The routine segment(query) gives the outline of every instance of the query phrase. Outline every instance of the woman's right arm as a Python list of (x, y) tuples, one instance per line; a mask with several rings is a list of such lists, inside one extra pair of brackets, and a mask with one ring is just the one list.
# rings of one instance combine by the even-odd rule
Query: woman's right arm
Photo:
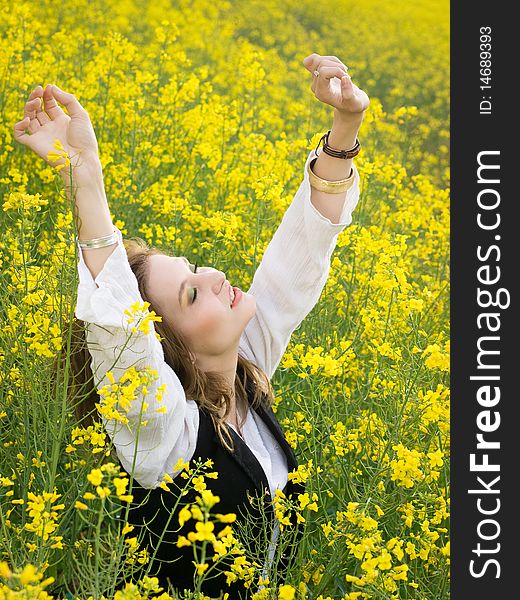
[[(106, 196), (103, 179), (102, 169), (99, 158), (81, 166), (73, 175), (72, 188), (67, 177), (63, 176), (65, 190), (70, 197), (74, 193), (74, 204), (77, 217), (78, 233), (78, 239), (82, 241), (106, 236), (111, 234), (114, 229)], [(104, 264), (115, 248), (115, 244), (106, 247), (89, 249), (84, 252), (83, 259), (93, 278), (96, 278), (103, 268)]]
[[(198, 408), (194, 400), (187, 400), (181, 383), (176, 374), (165, 361), (162, 346), (156, 337), (152, 321), (148, 333), (142, 331), (124, 315), (136, 303), (143, 304), (136, 279), (130, 267), (120, 231), (116, 228), (117, 241), (99, 274), (94, 279), (84, 260), (87, 254), (98, 250), (81, 250), (78, 244), (79, 258), (78, 269), (79, 277), (76, 316), (87, 323), (86, 337), (91, 359), (91, 367), (97, 389), (112, 385), (107, 373), (112, 372), (114, 382), (127, 391), (132, 385), (132, 381), (125, 381), (125, 375), (132, 367), (143, 374), (147, 368), (156, 371), (157, 379), (145, 384), (148, 393), (143, 394), (143, 386), (139, 386), (130, 396), (131, 402), (127, 408), (117, 410), (129, 423), (122, 423), (118, 418), (102, 418), (106, 430), (113, 442), (123, 466), (145, 488), (155, 488), (166, 473), (173, 477), (179, 473), (173, 470), (178, 460), (190, 461), (194, 453), (197, 440), (199, 420)], [(162, 402), (155, 397), (162, 394)], [(104, 398), (101, 403), (108, 406)], [(163, 384), (166, 390), (161, 394)]]
[[(77, 220), (79, 240), (103, 237), (113, 232), (113, 227), (103, 184), (101, 165), (99, 158), (97, 138), (88, 113), (73, 94), (65, 92), (56, 86), (50, 84), (44, 89), (38, 85), (30, 94), (24, 108), (24, 119), (14, 125), (14, 140), (28, 147), (52, 166), (58, 169), (69, 198), (75, 197), (75, 216)], [(113, 250), (113, 246), (92, 250), (85, 260), (94, 278), (100, 272), (105, 261)], [(56, 139), (64, 150), (56, 152)], [(66, 158), (65, 153), (72, 167), (72, 176)], [(65, 106), (68, 114), (59, 106), (58, 102)], [(49, 153), (53, 154), (55, 158), (49, 158)]]
[[(147, 368), (157, 372), (157, 379), (146, 386), (147, 390), (138, 387), (125, 410), (118, 410), (126, 423), (117, 418), (100, 417), (115, 446), (123, 467), (145, 488), (155, 488), (166, 472), (173, 477), (179, 472), (173, 469), (179, 459), (191, 461), (196, 444), (199, 414), (196, 402), (186, 400), (183, 388), (176, 374), (164, 360), (163, 350), (151, 322), (148, 334), (138, 329), (135, 333), (125, 314), (137, 302), (143, 304), (136, 279), (130, 267), (120, 232), (116, 229), (117, 243), (107, 247), (82, 251), (79, 247), (79, 280), (76, 317), (86, 323), (86, 334), (95, 386), (99, 389), (112, 385), (106, 371), (111, 371), (115, 382), (128, 392), (131, 385), (125, 381), (125, 375), (131, 367), (141, 371)], [(31, 149), (53, 166), (64, 164), (64, 159), (49, 160), (49, 152), (53, 152), (55, 140), (60, 141), (73, 166), (71, 179), (66, 166), (60, 170), (66, 191), (74, 200), (80, 241), (105, 236), (114, 230), (105, 193), (96, 137), (88, 114), (75, 97), (54, 86), (37, 86), (30, 95), (24, 109), (24, 119), (14, 125), (14, 139)], [(68, 116), (58, 105), (57, 101), (67, 107)], [(157, 398), (164, 386), (161, 401)]]

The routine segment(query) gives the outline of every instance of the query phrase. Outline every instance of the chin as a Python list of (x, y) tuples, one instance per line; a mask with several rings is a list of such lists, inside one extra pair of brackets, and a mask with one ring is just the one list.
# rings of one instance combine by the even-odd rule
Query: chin
[(244, 297), (243, 295), (242, 301), (246, 301), (253, 313), (256, 313), (256, 298), (252, 295), (246, 292), (244, 292)]
[(256, 313), (256, 298), (249, 294), (244, 292), (244, 294), (240, 303), (245, 305), (241, 307), (239, 305), (236, 309), (244, 309), (251, 316), (248, 318), (252, 318)]

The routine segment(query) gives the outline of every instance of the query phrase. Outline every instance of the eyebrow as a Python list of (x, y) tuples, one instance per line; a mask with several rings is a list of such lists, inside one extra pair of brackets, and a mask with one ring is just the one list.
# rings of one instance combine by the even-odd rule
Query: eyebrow
[[(182, 309), (182, 295), (188, 280), (184, 280), (181, 285), (179, 290), (179, 294), (178, 298), (179, 302), (179, 305)], [(183, 259), (188, 266), (189, 268), (192, 264), (185, 258), (187, 257), (179, 257)]]

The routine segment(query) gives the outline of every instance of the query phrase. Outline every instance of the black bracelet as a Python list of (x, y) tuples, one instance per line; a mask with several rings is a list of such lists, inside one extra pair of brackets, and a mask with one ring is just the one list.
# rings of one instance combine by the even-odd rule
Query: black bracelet
[(333, 157), (345, 159), (349, 159), (355, 157), (359, 153), (360, 149), (360, 141), (356, 136), (356, 142), (353, 148), (349, 150), (338, 150), (331, 148), (328, 144), (328, 139), (330, 132), (330, 130), (322, 136), (319, 141), (315, 151), (316, 156), (318, 156), (317, 150), (323, 140), (323, 152)]

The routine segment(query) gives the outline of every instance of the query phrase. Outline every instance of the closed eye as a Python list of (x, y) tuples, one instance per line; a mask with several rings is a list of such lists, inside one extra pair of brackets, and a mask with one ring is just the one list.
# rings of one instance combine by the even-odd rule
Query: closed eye
[[(194, 293), (193, 295), (192, 304), (194, 303), (196, 298), (197, 298), (197, 288), (192, 288)], [(195, 273), (197, 272), (198, 264), (196, 263), (193, 270), (193, 273)]]

